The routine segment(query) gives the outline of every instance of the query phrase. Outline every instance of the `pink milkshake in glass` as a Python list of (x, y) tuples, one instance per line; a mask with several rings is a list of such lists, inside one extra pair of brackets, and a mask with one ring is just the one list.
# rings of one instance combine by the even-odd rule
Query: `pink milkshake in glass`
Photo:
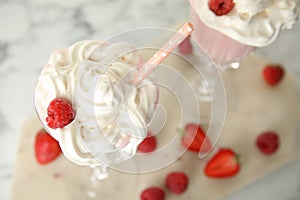
[(298, 18), (299, 12), (299, 7), (297, 4), (297, 0), (289, 0), (285, 1), (281, 0), (245, 0), (241, 1), (233, 0), (189, 0), (191, 9), (190, 19), (195, 29), (192, 34), (191, 38), (205, 49), (213, 61), (222, 66), (227, 66), (234, 63), (238, 63), (241, 59), (245, 57), (255, 50), (256, 48), (265, 46), (274, 41), (281, 29), (291, 28), (294, 25)]

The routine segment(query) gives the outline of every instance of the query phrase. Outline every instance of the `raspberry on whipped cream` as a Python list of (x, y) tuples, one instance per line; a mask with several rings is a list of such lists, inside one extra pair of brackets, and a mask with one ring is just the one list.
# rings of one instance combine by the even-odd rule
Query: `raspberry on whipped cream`
[(52, 100), (49, 105), (47, 109), (47, 113), (48, 115), (46, 119), (47, 123), (47, 125), (51, 128), (55, 129), (58, 128), (62, 128), (66, 126), (72, 122), (74, 118), (74, 111), (69, 103), (62, 99), (57, 98), (53, 100)]

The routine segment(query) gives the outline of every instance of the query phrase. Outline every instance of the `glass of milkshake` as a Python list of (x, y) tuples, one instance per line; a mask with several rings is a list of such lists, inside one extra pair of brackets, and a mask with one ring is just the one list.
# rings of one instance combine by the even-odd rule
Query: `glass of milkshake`
[[(65, 49), (61, 49), (53, 52), (47, 63), (43, 68), (39, 77), (35, 92), (35, 107), (40, 121), (49, 134), (58, 141), (65, 157), (73, 163), (83, 166), (89, 166), (88, 174), (84, 175), (83, 180), (90, 179), (88, 191), (80, 196), (95, 198), (97, 187), (101, 187), (101, 182), (108, 177), (107, 169), (128, 161), (129, 164), (124, 167), (136, 173), (136, 159), (132, 161), (133, 157), (140, 158), (142, 166), (144, 159), (150, 160), (148, 156), (136, 155), (138, 145), (147, 137), (148, 127), (157, 109), (159, 94), (157, 80), (151, 71), (160, 63), (189, 35), (193, 27), (188, 23), (177, 32), (171, 31), (167, 32), (174, 34), (165, 44), (162, 48), (144, 47), (145, 50), (155, 49), (156, 53), (145, 62), (143, 52), (140, 48), (140, 44), (136, 35), (145, 39), (140, 42), (148, 41), (149, 37), (144, 37), (145, 33), (149, 33), (149, 29), (138, 31), (126, 32), (118, 37), (113, 37), (105, 42), (92, 40), (80, 41)], [(180, 146), (179, 153), (186, 151), (177, 140), (170, 142)], [(153, 29), (154, 33), (161, 33), (165, 30)], [(134, 40), (127, 43), (119, 42), (123, 41)], [(177, 134), (176, 139), (181, 138)]]
[(156, 104), (158, 100), (158, 88), (152, 83), (154, 82), (151, 76), (147, 77), (143, 82), (144, 85), (137, 87), (130, 83), (133, 73), (136, 73), (136, 68), (143, 63), (142, 59), (138, 53), (131, 51), (136, 47), (127, 43), (117, 43), (109, 44), (99, 41), (80, 41), (68, 48), (55, 51), (50, 57), (47, 63), (43, 68), (38, 80), (35, 93), (35, 108), (42, 124), (49, 134), (58, 141), (65, 156), (71, 161), (79, 165), (95, 167), (96, 166), (101, 166), (104, 173), (97, 173), (104, 178), (108, 175), (105, 173), (107, 164), (120, 162), (128, 159), (135, 155), (136, 149), (138, 145), (147, 135), (147, 125), (150, 121), (154, 112)]
[(225, 67), (238, 67), (240, 61), (256, 49), (262, 47), (267, 46), (275, 40), (281, 30), (292, 28), (299, 16), (299, 6), (297, 0), (189, 0), (191, 12), (190, 13), (190, 19), (195, 28), (191, 38), (204, 48), (210, 56), (212, 60), (222, 68)]
[[(299, 2), (296, 0), (189, 0), (190, 8), (190, 20), (194, 25), (194, 31), (191, 35), (190, 39), (183, 42), (179, 50), (192, 56), (197, 56), (197, 52), (193, 51), (193, 47), (195, 43), (203, 48), (218, 68), (220, 71), (230, 68), (238, 68), (241, 61), (258, 48), (266, 46), (272, 43), (277, 37), (281, 30), (292, 28), (298, 19), (299, 15)], [(193, 81), (198, 93), (198, 98), (200, 102), (210, 102), (212, 98), (210, 93), (207, 88), (211, 88), (211, 85), (195, 77)], [(231, 94), (228, 98), (236, 99), (235, 95)], [(232, 89), (232, 85), (229, 89)]]
[(39, 119), (45, 128), (59, 143), (65, 156), (73, 162), (79, 165), (107, 165), (124, 161), (129, 159), (135, 155), (138, 146), (147, 136), (147, 127), (154, 114), (159, 96), (158, 88), (152, 72), (193, 30), (192, 24), (186, 23), (146, 62), (144, 62), (139, 48), (128, 43), (111, 41), (119, 37), (114, 37), (108, 42), (89, 40), (78, 42), (68, 48), (55, 51), (43, 68), (38, 80), (35, 92), (35, 106)]

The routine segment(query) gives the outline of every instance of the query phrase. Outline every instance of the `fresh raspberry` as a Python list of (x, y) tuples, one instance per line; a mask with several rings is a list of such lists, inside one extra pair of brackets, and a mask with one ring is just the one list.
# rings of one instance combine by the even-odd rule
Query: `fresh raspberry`
[(265, 80), (268, 85), (273, 86), (277, 85), (282, 79), (284, 75), (284, 70), (282, 66), (278, 65), (266, 65), (263, 70), (263, 76)]
[(228, 14), (233, 8), (235, 4), (234, 4), (233, 0), (210, 0), (208, 4), (210, 10), (216, 14), (214, 15), (220, 16)]
[(47, 110), (48, 112), (48, 116), (46, 119), (47, 125), (51, 128), (55, 129), (58, 128), (62, 128), (64, 127), (73, 121), (75, 115), (72, 107), (69, 103), (64, 100), (56, 98), (57, 99), (52, 100), (49, 105)]
[(140, 143), (138, 147), (138, 151), (144, 153), (148, 153), (153, 152), (156, 148), (157, 144), (156, 137), (151, 134), (153, 133), (149, 132), (148, 131), (147, 137)]
[(155, 187), (151, 187), (149, 188), (148, 188), (143, 191), (142, 190), (141, 196), (141, 200), (164, 200), (165, 198), (165, 193), (161, 188)]
[(193, 52), (193, 47), (190, 41), (190, 36), (188, 37), (181, 42), (178, 47), (180, 52), (183, 54), (192, 54)]
[(280, 141), (279, 137), (277, 133), (272, 131), (268, 131), (261, 134), (257, 137), (256, 144), (259, 150), (263, 153), (267, 155), (273, 154), (274, 153), (278, 150)]
[(165, 182), (166, 186), (171, 192), (175, 194), (179, 194), (183, 193), (186, 189), (188, 185), (188, 178), (186, 174), (182, 172), (173, 172), (169, 174), (168, 175)]

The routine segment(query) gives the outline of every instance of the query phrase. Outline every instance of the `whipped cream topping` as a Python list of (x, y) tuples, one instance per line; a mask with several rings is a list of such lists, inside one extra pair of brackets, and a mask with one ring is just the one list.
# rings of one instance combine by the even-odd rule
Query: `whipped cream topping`
[(215, 29), (236, 40), (244, 44), (259, 47), (266, 46), (274, 41), (282, 29), (291, 29), (299, 17), (299, 9), (298, 0), (234, 0), (235, 6), (227, 15), (217, 16), (209, 9), (208, 4), (209, 0), (194, 0), (196, 1), (190, 0), (194, 10), (196, 11), (202, 21), (208, 26)]
[[(150, 120), (154, 111), (154, 106), (157, 102), (158, 96), (157, 88), (148, 80), (145, 81), (146, 85), (137, 87), (130, 84), (132, 74), (136, 72), (136, 67), (142, 64), (142, 58), (134, 51), (134, 47), (126, 43), (107, 44), (100, 41), (81, 41), (66, 49), (58, 50), (52, 54), (48, 62), (42, 70), (38, 82), (35, 93), (35, 106), (39, 117), (44, 126), (47, 130), (59, 143), (65, 156), (70, 160), (80, 165), (98, 165), (105, 163), (111, 163), (125, 160), (133, 156), (139, 143), (145, 138), (147, 133), (146, 126)], [(48, 128), (46, 120), (47, 114), (47, 108), (49, 104), (55, 98), (62, 98), (71, 102), (76, 114), (74, 121), (63, 128), (55, 129)]]

